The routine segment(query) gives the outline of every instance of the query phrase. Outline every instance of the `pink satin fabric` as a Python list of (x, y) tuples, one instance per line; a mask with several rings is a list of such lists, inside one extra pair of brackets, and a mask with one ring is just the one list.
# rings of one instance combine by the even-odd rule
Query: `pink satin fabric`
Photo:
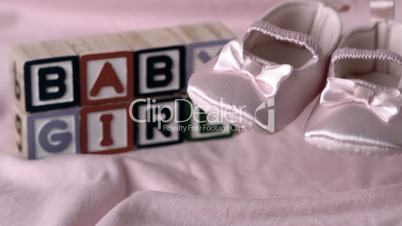
[[(263, 19), (253, 23), (247, 30), (242, 39), (233, 40), (224, 46), (221, 53), (205, 66), (194, 72), (189, 81), (187, 91), (191, 99), (208, 113), (223, 114), (225, 118), (235, 115), (236, 119), (229, 121), (236, 126), (268, 133), (279, 132), (296, 119), (302, 111), (319, 93), (325, 81), (330, 52), (323, 53), (320, 44), (309, 34), (279, 27), (271, 23), (269, 18), (284, 12), (288, 13), (287, 9), (294, 7), (314, 9), (318, 8), (319, 4), (295, 2), (293, 6), (287, 3), (275, 6), (273, 10), (263, 15)], [(295, 68), (289, 64), (279, 64), (258, 56), (252, 46), (259, 46), (265, 51), (270, 51), (269, 45), (262, 48), (265, 38), (272, 38), (279, 42), (283, 42), (292, 46), (302, 47), (304, 51), (311, 53), (310, 58), (299, 67)], [(328, 20), (336, 27), (339, 17), (335, 12)], [(341, 35), (340, 31), (333, 36), (338, 38), (328, 49), (335, 49), (337, 41)], [(275, 109), (273, 114), (269, 112), (269, 108)], [(287, 22), (291, 25), (296, 21)], [(260, 107), (265, 104), (265, 109)], [(256, 42), (248, 45), (249, 42)]]
[[(389, 39), (384, 47), (361, 45), (371, 40), (377, 40), (379, 36), (385, 35), (378, 27), (385, 27), (390, 35), (396, 29), (401, 29), (402, 25), (394, 21), (386, 22), (382, 21), (358, 28), (344, 36), (339, 48), (335, 51), (331, 59), (329, 79), (321, 95), (320, 101), (315, 108), (306, 125), (305, 140), (311, 144), (327, 150), (356, 154), (388, 154), (401, 153), (402, 147), (402, 141), (400, 135), (402, 131), (402, 115), (400, 111), (402, 104), (402, 97), (399, 82), (399, 72), (384, 71), (378, 70), (374, 67), (363, 72), (357, 69), (368, 62), (393, 64), (398, 66), (402, 66), (402, 58), (398, 49)], [(376, 76), (377, 80), (367, 79), (366, 74), (379, 72), (384, 73)], [(395, 75), (396, 79), (387, 84), (382, 83), (387, 77)], [(348, 41), (354, 39), (359, 41), (352, 44)], [(372, 31), (371, 35), (367, 35), (369, 31)], [(348, 62), (350, 67), (345, 66)], [(360, 36), (363, 34), (368, 36)], [(352, 61), (357, 59), (360, 61)]]
[(402, 106), (402, 96), (400, 91), (395, 88), (391, 88), (385, 89), (380, 87), (376, 87), (366, 82), (359, 80), (351, 80), (331, 77), (327, 80), (327, 84), (320, 97), (320, 103), (322, 106), (329, 107), (337, 106), (345, 104), (355, 103), (362, 104), (377, 115), (382, 120), (387, 123), (392, 119), (397, 116)]
[[(402, 193), (402, 156), (352, 156), (322, 151), (305, 144), (303, 136), (305, 122), (311, 110), (311, 105), (298, 119), (282, 132), (271, 136), (254, 133), (244, 133), (228, 140), (197, 142), (110, 156), (62, 156), (35, 161), (17, 159), (6, 154), (0, 154), (0, 225), (13, 226), (27, 225), (34, 226), (88, 226), (97, 224), (102, 226), (211, 225), (351, 225), (356, 226), (379, 225), (401, 225)], [(110, 32), (209, 20), (221, 20), (239, 34), (271, 5), (274, 1), (243, 1), (239, 0), (223, 1), (188, 1), (170, 0), (168, 8), (164, 0), (146, 1), (118, 0), (114, 1), (40, 0), (2, 0), (0, 4), (0, 70), (2, 75), (0, 79), (0, 144), (3, 152), (13, 151), (13, 120), (9, 110), (12, 92), (8, 68), (7, 51), (9, 44), (83, 35), (101, 32)], [(369, 12), (367, 1), (346, 1), (357, 6), (352, 6), (352, 10), (344, 15), (346, 29), (369, 20)], [(400, 3), (397, 10), (402, 11)]]
[(216, 72), (222, 71), (231, 72), (226, 75), (233, 73), (241, 73), (250, 78), (256, 86), (264, 95), (267, 98), (275, 96), (277, 92), (281, 82), (291, 76), (293, 69), (292, 65), (280, 65), (269, 62), (260, 62), (243, 52), (243, 45), (241, 40), (233, 40), (224, 46), (213, 69)]

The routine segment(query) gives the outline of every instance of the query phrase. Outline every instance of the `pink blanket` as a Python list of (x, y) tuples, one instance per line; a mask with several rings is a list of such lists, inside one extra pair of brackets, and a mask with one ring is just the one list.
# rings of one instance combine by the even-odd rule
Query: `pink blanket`
[[(116, 226), (133, 225), (320, 225), (402, 225), (402, 156), (353, 156), (321, 151), (306, 145), (303, 140), (303, 126), (310, 111), (310, 106), (299, 119), (283, 132), (273, 136), (251, 133), (244, 133), (232, 139), (184, 144), (108, 156), (87, 155), (62, 156), (35, 161), (17, 159), (6, 154), (0, 154), (0, 225), (61, 225), (65, 226), (110, 225)], [(49, 0), (2, 0), (0, 4), (0, 69), (2, 76), (0, 86), (0, 107), (1, 133), (0, 144), (4, 151), (12, 151), (13, 128), (10, 111), (11, 88), (6, 51), (9, 46), (16, 43), (54, 38), (61, 38), (100, 32), (110, 32), (201, 21), (221, 20), (240, 35), (251, 21), (263, 13), (274, 1), (217, 0), (189, 1), (170, 0), (167, 8), (167, 1), (158, 0), (146, 1), (116, 0), (85, 1), (65, 0), (56, 2)], [(352, 0), (352, 11), (344, 15), (346, 31), (356, 24), (365, 24), (368, 20), (368, 10), (367, 1)], [(402, 6), (396, 11), (402, 16)]]

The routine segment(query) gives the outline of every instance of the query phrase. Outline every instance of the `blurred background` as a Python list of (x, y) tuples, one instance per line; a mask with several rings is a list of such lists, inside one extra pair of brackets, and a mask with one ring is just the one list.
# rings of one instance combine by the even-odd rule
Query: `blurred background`
[[(308, 108), (300, 117), (284, 131), (274, 136), (252, 133), (244, 133), (229, 139), (218, 141), (188, 143), (166, 147), (161, 153), (159, 149), (104, 157), (94, 156), (81, 156), (57, 157), (42, 161), (22, 161), (0, 156), (0, 194), (5, 194), (0, 201), (4, 210), (0, 212), (0, 219), (21, 220), (20, 215), (26, 207), (27, 223), (35, 216), (48, 222), (48, 216), (54, 216), (55, 222), (65, 219), (71, 220), (71, 225), (91, 225), (89, 224), (74, 224), (74, 220), (79, 220), (79, 214), (95, 222), (111, 208), (131, 193), (144, 190), (225, 197), (247, 197), (254, 198), (277, 197), (290, 197), (296, 195), (326, 194), (400, 183), (402, 179), (401, 163), (402, 156), (353, 156), (313, 149), (304, 143), (303, 133), (304, 123), (309, 114)], [(15, 44), (53, 39), (61, 39), (92, 34), (116, 32), (210, 21), (221, 21), (238, 35), (242, 34), (249, 24), (260, 17), (268, 8), (280, 0), (74, 0), (0, 0), (0, 147), (4, 150), (12, 150), (14, 141), (13, 122), (11, 115), (11, 79), (7, 54), (10, 47)], [(341, 14), (345, 32), (356, 26), (369, 23), (369, 0), (332, 0), (332, 4), (341, 5), (350, 5), (350, 11)], [(397, 20), (402, 21), (402, 0), (395, 0)], [(101, 209), (96, 213), (88, 214), (75, 206), (83, 201), (82, 209)], [(71, 219), (66, 217), (64, 212), (72, 212)], [(345, 211), (354, 211), (349, 206)], [(41, 205), (47, 207), (42, 209), (36, 207)], [(54, 210), (62, 210), (57, 215)], [(334, 206), (338, 206), (338, 202), (334, 202)]]
[[(100, 33), (123, 31), (208, 21), (221, 21), (238, 35), (242, 33), (252, 21), (259, 17), (273, 4), (280, 1), (276, 0), (192, 0), (96, 0), (81, 1), (77, 0), (1, 0), (0, 5), (0, 71), (1, 77), (0, 88), (1, 92), (0, 99), (0, 119), (1, 131), (5, 131), (11, 128), (9, 105), (11, 89), (7, 54), (10, 46), (20, 43), (33, 42), (40, 40), (56, 39)], [(366, 24), (369, 20), (369, 0), (332, 0), (332, 4), (342, 5), (344, 4), (351, 5), (351, 11), (342, 14), (346, 30), (358, 24)], [(0, 137), (0, 146), (9, 148), (12, 133), (1, 133), (5, 135)], [(400, 17), (402, 13), (396, 14)]]
[[(13, 134), (4, 132), (12, 129), (12, 123), (10, 111), (11, 85), (7, 54), (10, 46), (22, 43), (53, 39), (61, 39), (78, 36), (83, 36), (91, 34), (115, 32), (176, 25), (210, 21), (221, 21), (229, 28), (239, 36), (244, 32), (248, 25), (261, 16), (274, 4), (281, 1), (277, 0), (171, 0), (89, 0), (85, 1), (73, 0), (1, 0), (0, 5), (0, 72), (1, 76), (0, 85), (0, 131), (2, 135), (0, 139), (0, 146), (9, 149), (13, 138)], [(341, 14), (344, 23), (344, 32), (355, 26), (369, 23), (369, 0), (324, 0), (333, 5), (350, 5), (350, 11)], [(402, 5), (396, 0), (396, 10), (397, 20), (402, 21)]]

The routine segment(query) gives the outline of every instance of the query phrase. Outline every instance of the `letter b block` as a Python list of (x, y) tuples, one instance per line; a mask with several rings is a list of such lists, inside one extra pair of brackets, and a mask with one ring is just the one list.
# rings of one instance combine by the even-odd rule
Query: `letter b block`
[(69, 109), (50, 111), (43, 113), (26, 114), (16, 111), (15, 118), (15, 130), (17, 138), (16, 144), (19, 154), (30, 159), (34, 159), (61, 154), (71, 154), (79, 152), (79, 121), (78, 108), (69, 108)]
[(135, 97), (142, 97), (168, 95), (176, 94), (183, 90), (185, 83), (185, 47), (184, 42), (167, 29), (154, 29), (123, 33), (119, 35), (130, 47), (134, 54), (134, 83)]
[(135, 52), (135, 85), (136, 95), (143, 96), (153, 96), (171, 94), (179, 91), (183, 88), (185, 80), (185, 50), (183, 46), (174, 46), (176, 47), (171, 47), (156, 49), (143, 50)]
[(14, 98), (18, 106), (25, 111), (30, 112), (36, 112), (78, 106), (79, 103), (78, 58), (73, 50), (65, 43), (61, 41), (53, 41), (51, 42), (19, 46), (13, 49), (12, 56), (12, 73), (14, 76)]

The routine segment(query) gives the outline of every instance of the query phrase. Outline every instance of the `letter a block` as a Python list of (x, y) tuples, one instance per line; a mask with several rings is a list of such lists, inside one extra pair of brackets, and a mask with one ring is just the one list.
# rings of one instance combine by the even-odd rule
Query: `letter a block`
[(67, 108), (69, 109), (50, 111), (42, 113), (25, 114), (17, 111), (14, 118), (15, 122), (15, 130), (17, 138), (16, 144), (19, 155), (33, 159), (41, 158), (61, 154), (71, 154), (79, 152), (79, 112), (78, 108)]
[(63, 41), (50, 41), (41, 43), (33, 44), (21, 45), (13, 49), (11, 54), (12, 64), (12, 73), (14, 77), (14, 99), (19, 108), (27, 112), (36, 112), (69, 107), (78, 106), (79, 102), (78, 63), (78, 58), (73, 50)]
[(179, 143), (183, 141), (183, 135), (181, 126), (182, 124), (184, 114), (182, 104), (173, 98), (174, 99), (166, 99), (162, 100), (148, 99), (149, 103), (137, 103), (134, 107), (135, 127), (136, 147), (148, 147), (166, 145)]
[(130, 151), (133, 147), (133, 123), (129, 116), (128, 111), (129, 103), (118, 103), (109, 105), (95, 106), (83, 108), (80, 113), (81, 117), (81, 153), (87, 153), (110, 154)]
[(127, 102), (133, 99), (133, 54), (130, 49), (118, 35), (99, 35), (90, 37), (67, 40), (67, 42), (80, 56), (80, 83), (81, 105), (83, 106), (121, 102)]

